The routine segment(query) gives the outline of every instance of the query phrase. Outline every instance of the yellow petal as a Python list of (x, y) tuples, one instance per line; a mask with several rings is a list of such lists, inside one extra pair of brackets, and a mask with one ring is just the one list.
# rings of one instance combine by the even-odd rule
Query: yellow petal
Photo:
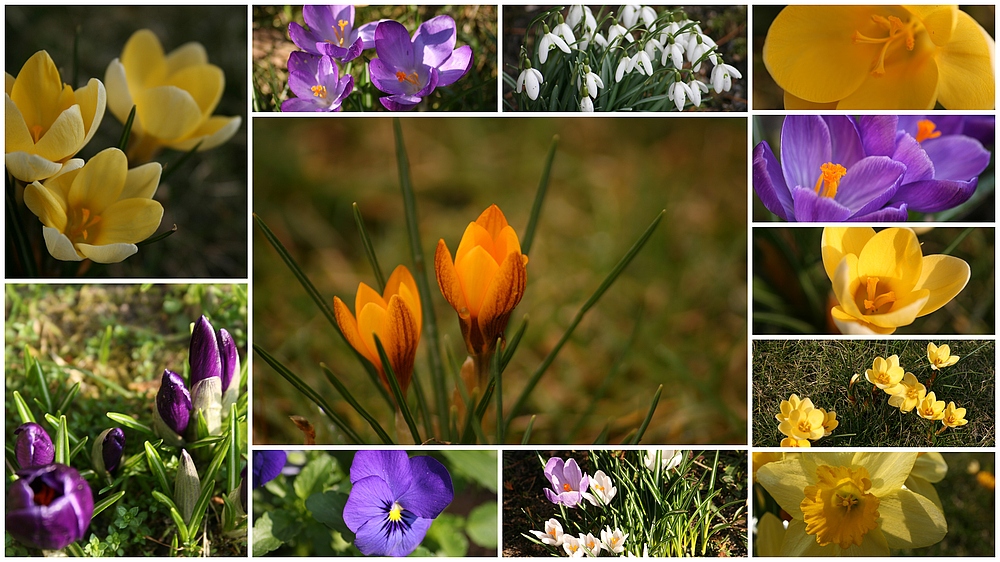
[(455, 263), (457, 268), (467, 254), (475, 247), (485, 247), (489, 253), (493, 246), (493, 240), (486, 228), (475, 222), (469, 224), (464, 232), (455, 256)]
[(828, 278), (833, 279), (837, 268), (842, 258), (848, 254), (859, 255), (866, 244), (875, 234), (874, 228), (866, 227), (828, 227), (823, 230), (821, 245), (823, 262)]
[(148, 88), (160, 85), (166, 76), (166, 63), (161, 43), (155, 34), (146, 28), (135, 32), (126, 43), (120, 59), (124, 69), (129, 89), (134, 95)]
[(443, 239), (438, 242), (435, 254), (435, 272), (439, 287), (444, 298), (459, 314), (468, 318), (470, 313), (465, 298), (451, 255)]
[(801, 520), (803, 516), (800, 505), (805, 496), (804, 491), (806, 487), (815, 484), (816, 477), (815, 468), (811, 463), (804, 463), (797, 459), (791, 459), (769, 463), (759, 469), (757, 475), (757, 480), (771, 495), (783, 509), (796, 519)]
[[(478, 321), (482, 334), (489, 340), (493, 340), (500, 335), (505, 327), (511, 311), (515, 308), (522, 298), (526, 285), (526, 269), (520, 253), (511, 253), (503, 261), (493, 279), (483, 299), (478, 316)], [(490, 346), (495, 342), (489, 341)]]
[(99, 246), (80, 243), (76, 246), (79, 252), (93, 261), (99, 263), (117, 263), (137, 253), (138, 249), (135, 244), (121, 243)]
[(957, 23), (958, 5), (904, 5), (904, 8), (919, 18), (932, 42), (938, 46), (946, 45), (952, 38)]
[(387, 304), (383, 297), (372, 288), (364, 283), (359, 283), (355, 304), (355, 310), (358, 314), (360, 323), (360, 311), (364, 309), (366, 305), (371, 303), (380, 308), (385, 309)]
[(28, 127), (39, 126), (46, 130), (60, 113), (73, 104), (73, 93), (69, 86), (63, 84), (57, 66), (46, 51), (39, 51), (30, 57), (22, 67), (10, 92), (10, 97), (20, 110)]
[(172, 74), (186, 67), (204, 64), (208, 63), (208, 56), (203, 46), (197, 42), (189, 42), (173, 50), (166, 57), (166, 63), (167, 75)]
[(358, 353), (364, 357), (374, 365), (379, 365), (378, 356), (372, 354), (372, 350), (368, 348), (362, 339), (359, 330), (357, 321), (344, 302), (338, 297), (334, 297), (334, 312), (336, 321), (341, 332), (347, 341)]
[(889, 311), (883, 313), (866, 315), (864, 319), (876, 326), (888, 329), (904, 326), (911, 324), (918, 315), (920, 311), (927, 301), (930, 295), (929, 291), (925, 290), (915, 290), (898, 299)]
[(854, 299), (861, 287), (861, 281), (858, 274), (858, 257), (853, 254), (847, 254), (841, 261), (832, 279), (832, 285), (833, 291), (840, 305), (840, 309), (849, 316), (860, 320), (864, 316)]
[(202, 110), (190, 93), (174, 86), (161, 86), (135, 93), (136, 115), (141, 122), (145, 133), (168, 142), (185, 137), (195, 130), (203, 119)]
[(766, 557), (780, 556), (781, 544), (785, 535), (785, 529), (780, 519), (771, 512), (765, 512), (765, 514), (759, 518), (757, 525), (757, 534), (754, 543), (756, 547), (756, 555)]
[(5, 155), (5, 164), (9, 172), (17, 179), (27, 182), (42, 180), (50, 177), (56, 174), (62, 168), (62, 164), (48, 160), (40, 156), (24, 152), (10, 152)]
[(783, 93), (784, 109), (789, 110), (810, 110), (814, 111), (823, 110), (831, 110), (837, 108), (837, 102), (817, 103), (808, 101), (798, 98), (786, 91)]
[(386, 352), (401, 388), (404, 394), (408, 388), (413, 369), (413, 364), (419, 341), (419, 329), (414, 316), (409, 308), (398, 295), (394, 295), (389, 300), (385, 322), (385, 336), (382, 340)]
[(899, 489), (908, 477), (917, 458), (917, 453), (895, 453), (859, 452), (854, 454), (851, 464), (863, 466), (867, 469), (872, 483), (871, 493), (879, 497), (889, 494)]
[(86, 133), (79, 105), (74, 105), (61, 113), (55, 120), (35, 145), (34, 152), (42, 157), (55, 162), (59, 162), (76, 154), (83, 147)]
[(163, 209), (160, 203), (154, 200), (134, 198), (116, 202), (101, 213), (101, 220), (94, 236), (87, 242), (96, 245), (105, 245), (123, 243), (133, 244), (143, 241), (154, 233), (159, 226), (163, 215)]
[(10, 93), (13, 87), (14, 81), (15, 83), (15, 78), (10, 74), (5, 72), (5, 93), (9, 96)]
[(968, 263), (956, 257), (941, 255), (930, 255), (923, 258), (920, 276), (915, 285), (915, 289), (926, 289), (930, 291), (929, 298), (920, 310), (918, 316), (926, 315), (939, 309), (950, 301), (962, 291), (972, 275)]
[(81, 116), (87, 133), (82, 145), (85, 145), (92, 139), (103, 119), (107, 101), (107, 95), (104, 85), (97, 79), (91, 78), (86, 86), (76, 90), (75, 95), (76, 102), (80, 107)]
[(107, 148), (91, 158), (75, 177), (67, 198), (68, 206), (75, 209), (86, 208), (93, 215), (100, 215), (107, 208), (118, 200), (124, 186), (127, 173), (127, 160), (123, 152), (115, 148)]
[(404, 265), (399, 265), (394, 270), (386, 283), (385, 289), (383, 293), (383, 299), (388, 299), (395, 294), (400, 296), (413, 314), (416, 323), (418, 327), (418, 339), (419, 337), (419, 328), (422, 324), (422, 317), (421, 304), (419, 298), (419, 292), (415, 281), (409, 270)]
[(499, 266), (491, 255), (481, 246), (475, 246), (465, 255), (463, 260), (457, 261), (455, 268), (466, 298), (470, 314), (473, 318), (478, 318), (483, 299), (490, 287), (491, 282), (499, 270)]
[(155, 193), (158, 186), (162, 168), (159, 163), (151, 162), (134, 168), (127, 171), (125, 184), (119, 199), (129, 199), (136, 198), (151, 199)]
[(938, 66), (934, 59), (934, 48), (925, 35), (921, 34), (917, 38), (917, 46), (911, 51), (899, 48), (893, 50), (886, 56), (884, 64), (885, 73), (880, 76), (867, 75), (862, 83), (852, 92), (840, 100), (837, 106), (837, 110), (859, 110), (898, 109), (929, 110), (934, 108), (939, 89), (939, 77)]
[(377, 333), (385, 346), (388, 335), (386, 332), (386, 322), (387, 312), (385, 308), (379, 306), (375, 303), (369, 302), (357, 313), (358, 330), (366, 348), (369, 350), (369, 354), (372, 359), (373, 363), (377, 366), (381, 364), (374, 341), (374, 335)]
[(879, 511), (881, 518), (881, 529), (888, 543), (891, 548), (918, 548), (931, 545), (940, 541), (947, 532), (947, 523), (943, 513), (930, 499), (909, 490), (900, 489), (891, 495), (880, 498)]
[(882, 280), (891, 280), (893, 289), (897, 294), (897, 298), (914, 287), (921, 273), (922, 253), (919, 242), (914, 232), (906, 228), (888, 228), (877, 233), (868, 242), (858, 256), (858, 276), (863, 279), (874, 276)]
[(24, 201), (27, 207), (39, 218), (43, 225), (56, 229), (61, 233), (65, 230), (67, 222), (66, 203), (60, 193), (49, 189), (36, 181), (26, 186), (24, 192)]
[(934, 505), (943, 510), (941, 499), (934, 486), (928, 481), (922, 478), (911, 475), (912, 476), (905, 481), (905, 488), (930, 500)]
[(786, 530), (784, 539), (779, 556), (806, 557), (832, 557), (838, 554), (839, 547), (832, 544), (825, 546), (820, 546), (817, 542), (815, 536), (805, 533), (805, 523), (800, 519), (793, 519), (789, 524)]
[(497, 239), (504, 228), (508, 227), (507, 221), (503, 213), (496, 204), (494, 204), (482, 212), (475, 222), (484, 228), (489, 234), (492, 239)]
[[(107, 99), (107, 108), (122, 123), (126, 122), (129, 114), (134, 104), (125, 73), (125, 66), (116, 58), (111, 62), (106, 70), (104, 81)], [(133, 133), (142, 133), (141, 123), (133, 122)]]
[(189, 151), (197, 146), (199, 152), (214, 148), (226, 142), (239, 130), (242, 120), (239, 116), (233, 117), (213, 116), (206, 120), (184, 140), (170, 143), (168, 146), (178, 151)]
[(55, 258), (64, 261), (83, 261), (83, 256), (79, 255), (76, 249), (70, 240), (59, 230), (48, 227), (43, 227), (43, 237), (45, 241), (47, 250)]
[(948, 110), (983, 110), (995, 108), (994, 42), (984, 29), (970, 16), (964, 12), (958, 11), (957, 22), (951, 41), (937, 50), (937, 66), (939, 77), (938, 101)]
[(886, 328), (880, 327), (845, 313), (840, 307), (836, 307), (831, 310), (831, 315), (834, 322), (841, 333), (845, 335), (887, 335), (895, 332), (896, 327)]
[(24, 151), (22, 152), (33, 152), (34, 145), (34, 141), (28, 128), (20, 111), (9, 95), (5, 95), (5, 153)]
[(167, 76), (164, 85), (177, 87), (189, 93), (200, 108), (204, 119), (208, 118), (214, 110), (221, 98), (225, 81), (224, 74), (219, 67), (207, 64), (196, 66), (186, 67), (173, 74)]

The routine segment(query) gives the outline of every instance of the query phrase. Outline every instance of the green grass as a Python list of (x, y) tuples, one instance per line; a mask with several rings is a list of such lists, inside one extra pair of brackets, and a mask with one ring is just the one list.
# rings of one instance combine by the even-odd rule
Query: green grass
[[(930, 389), (938, 399), (967, 409), (968, 425), (949, 429), (931, 439), (928, 434), (930, 427), (935, 432), (943, 426), (940, 422), (931, 423), (912, 412), (905, 414), (887, 404), (888, 395), (883, 390), (871, 391), (873, 386), (864, 379), (864, 371), (870, 368), (876, 356), (887, 357), (897, 354), (904, 371), (913, 373), (925, 386), (932, 373), (926, 355), (927, 340), (805, 341), (759, 340), (753, 343), (753, 443), (758, 446), (777, 446), (782, 438), (775, 418), (781, 402), (794, 393), (802, 399), (810, 398), (815, 406), (836, 412), (839, 425), (831, 435), (814, 442), (813, 446), (843, 447), (890, 446), (960, 446), (979, 447), (995, 445), (995, 343), (989, 340), (935, 340), (936, 345), (948, 344), (953, 354), (961, 357), (957, 364), (941, 369)], [(855, 372), (862, 375), (854, 386), (856, 401), (850, 401), (848, 386)]]

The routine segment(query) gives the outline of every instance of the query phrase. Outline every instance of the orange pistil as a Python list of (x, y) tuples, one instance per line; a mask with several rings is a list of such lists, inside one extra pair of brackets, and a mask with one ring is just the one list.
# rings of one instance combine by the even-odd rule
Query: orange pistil
[(876, 77), (882, 77), (885, 73), (884, 64), (886, 55), (889, 48), (896, 40), (902, 38), (907, 50), (912, 51), (915, 44), (915, 29), (917, 25), (916, 21), (905, 23), (896, 16), (885, 17), (873, 14), (872, 20), (888, 32), (888, 36), (883, 38), (874, 38), (863, 35), (859, 31), (855, 31), (852, 37), (852, 42), (867, 44), (882, 44), (878, 57), (872, 62), (871, 74)]
[(890, 307), (897, 300), (893, 291), (889, 291), (879, 295), (877, 292), (877, 286), (879, 281), (878, 277), (867, 277), (867, 297), (864, 301), (864, 305), (867, 313), (875, 313), (880, 311), (884, 312), (883, 307)]
[(571, 491), (571, 488), (569, 484), (568, 483), (564, 483), (563, 486), (564, 491)]
[(937, 131), (934, 122), (924, 119), (917, 122), (918, 129), (916, 139), (918, 143), (925, 140), (938, 138), (942, 135), (941, 131)]
[(408, 75), (402, 71), (397, 71), (396, 74), (397, 80), (400, 82), (408, 82), (414, 85), (419, 85), (419, 78), (416, 71), (412, 72)]
[(311, 87), (311, 90), (314, 96), (321, 99), (325, 99), (327, 95), (327, 90), (325, 86), (321, 85), (316, 85)]
[(815, 192), (823, 197), (831, 198), (835, 198), (840, 181), (847, 172), (846, 168), (841, 165), (830, 162), (821, 165), (821, 173), (815, 185)]

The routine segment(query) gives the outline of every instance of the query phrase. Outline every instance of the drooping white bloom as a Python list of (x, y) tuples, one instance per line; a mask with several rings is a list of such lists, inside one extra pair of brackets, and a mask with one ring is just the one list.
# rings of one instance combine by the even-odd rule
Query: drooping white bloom
[[(605, 86), (599, 75), (591, 71), (590, 66), (585, 66), (585, 74), (582, 78), (578, 75), (577, 82), (578, 89), (582, 94), (585, 90), (589, 96), (594, 99), (598, 96), (599, 88), (604, 88)], [(583, 89), (585, 85), (587, 89)]]
[(648, 76), (653, 76), (653, 68), (650, 57), (645, 51), (639, 51), (634, 59), (633, 66), (638, 66), (642, 72)]
[(642, 21), (648, 30), (653, 31), (656, 22), (657, 16), (656, 12), (652, 7), (648, 6), (644, 6), (640, 8), (639, 17)]
[(586, 552), (585, 553), (590, 556), (598, 556), (604, 545), (601, 541), (594, 537), (592, 533), (589, 533), (585, 535), (581, 533), (579, 536), (579, 540), (582, 547)]
[(709, 93), (709, 87), (698, 79), (692, 79), (688, 84), (688, 88), (690, 95), (691, 102), (695, 107), (699, 107), (701, 104), (701, 97), (703, 93)]
[(742, 77), (741, 73), (734, 67), (730, 65), (722, 63), (715, 66), (711, 74), (711, 79), (713, 87), (717, 93), (730, 90), (732, 86), (732, 76), (738, 79)]
[(618, 43), (622, 42), (622, 38), (623, 40), (630, 43), (634, 41), (633, 38), (626, 28), (619, 24), (615, 23), (609, 27), (607, 42), (610, 47)]
[(544, 80), (543, 76), (538, 69), (531, 68), (525, 68), (520, 74), (517, 80), (516, 87), (516, 92), (519, 93), (526, 89), (528, 97), (532, 100), (536, 100), (539, 94), (540, 86)]
[(624, 5), (621, 10), (620, 15), (620, 22), (627, 28), (632, 28), (638, 22), (640, 15), (641, 5)]
[(568, 46), (577, 43), (572, 28), (564, 22), (557, 25), (552, 29), (552, 33), (564, 39)]
[(623, 55), (616, 69), (615, 78), (615, 82), (617, 83), (621, 82), (622, 79), (625, 74), (631, 72), (634, 66), (634, 63), (632, 58), (626, 55)]
[(548, 51), (553, 47), (557, 47), (565, 53), (569, 55), (570, 51), (569, 47), (563, 38), (551, 32), (547, 32), (543, 36), (539, 43), (539, 50), (538, 55), (540, 63), (544, 64), (547, 60), (548, 56)]
[(612, 481), (602, 470), (598, 470), (590, 479), (589, 490), (583, 497), (594, 506), (606, 506), (616, 496), (617, 490)]
[(674, 67), (678, 69), (682, 68), (684, 61), (684, 50), (680, 43), (671, 38), (662, 50), (661, 65), (666, 65), (668, 58), (672, 61)]
[(579, 24), (583, 24), (580, 30), (581, 37), (579, 43), (579, 49), (586, 50), (590, 42), (594, 40), (597, 32), (597, 25), (595, 17), (588, 6), (575, 5), (570, 7), (565, 21), (569, 25), (571, 29), (577, 29)]
[[(683, 459), (683, 454), (680, 450), (664, 449), (651, 449), (646, 451), (644, 459), (644, 464), (648, 470), (653, 470), (656, 468), (657, 454), (659, 454), (660, 464), (660, 469), (665, 471), (676, 467), (680, 465)], [(675, 82), (675, 84), (682, 84), (686, 87), (682, 82)]]
[[(678, 111), (682, 111), (689, 96), (690, 98), (690, 89), (686, 84), (678, 80), (672, 83), (668, 88), (668, 99), (674, 102)], [(650, 452), (647, 452), (646, 459), (647, 468), (650, 468)]]
[(698, 60), (708, 51), (717, 45), (709, 36), (699, 33), (692, 33), (688, 39), (686, 52), (688, 60), (695, 64), (691, 69), (696, 72), (700, 70), (701, 64)]
[(590, 96), (585, 91), (580, 104), (580, 112), (594, 112), (594, 107), (593, 102)]
[(560, 546), (563, 544), (564, 534), (562, 527), (559, 521), (553, 518), (551, 518), (545, 523), (544, 532), (534, 530), (528, 531), (535, 535), (539, 540), (548, 545), (555, 546)]
[(609, 525), (608, 527), (601, 531), (601, 540), (605, 549), (614, 554), (619, 554), (624, 551), (624, 543), (628, 536), (628, 534), (623, 532), (617, 527), (613, 533)]

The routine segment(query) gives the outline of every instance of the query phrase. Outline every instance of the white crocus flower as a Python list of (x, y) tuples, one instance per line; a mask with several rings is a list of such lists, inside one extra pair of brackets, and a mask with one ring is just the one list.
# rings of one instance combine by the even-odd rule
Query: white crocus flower
[(523, 69), (518, 78), (516, 84), (516, 92), (519, 93), (526, 89), (528, 97), (533, 101), (538, 98), (540, 87), (544, 80), (543, 76), (538, 69), (530, 68)]
[(692, 79), (688, 84), (688, 88), (690, 95), (691, 102), (695, 107), (699, 107), (701, 104), (701, 97), (703, 93), (709, 93), (709, 87), (698, 79)]
[(633, 59), (626, 55), (623, 55), (616, 69), (615, 76), (615, 82), (617, 83), (621, 82), (622, 78), (626, 73), (630, 73), (634, 65)]
[(563, 538), (563, 543), (562, 545), (565, 552), (571, 557), (581, 557), (585, 556), (586, 552), (580, 540), (567, 534)]
[(599, 470), (590, 478), (588, 492), (584, 493), (584, 497), (590, 503), (595, 506), (606, 506), (616, 496), (617, 490), (610, 478), (603, 471)]
[(660, 468), (665, 471), (676, 467), (680, 465), (683, 459), (683, 454), (680, 450), (664, 449), (657, 450), (651, 449), (646, 451), (644, 459), (644, 464), (648, 470), (654, 470), (658, 452), (660, 456)]
[(551, 518), (545, 523), (544, 532), (541, 531), (531, 530), (530, 533), (534, 534), (539, 540), (548, 545), (555, 546), (560, 546), (563, 544), (564, 534), (562, 527), (558, 520)]
[(591, 97), (587, 94), (585, 89), (583, 97), (580, 103), (580, 112), (594, 112), (595, 110)]
[(548, 56), (548, 52), (553, 46), (557, 47), (565, 53), (570, 54), (570, 48), (562, 37), (551, 32), (546, 32), (540, 41), (538, 55), (540, 63), (544, 64), (547, 60)]
[(624, 543), (628, 536), (628, 534), (623, 532), (617, 527), (613, 533), (609, 525), (608, 527), (601, 531), (601, 540), (605, 549), (611, 553), (618, 554), (622, 553), (624, 550)]
[(579, 539), (580, 543), (586, 554), (590, 556), (598, 556), (604, 545), (595, 537), (590, 533), (585, 535), (580, 532)]
[(585, 85), (589, 96), (595, 99), (598, 96), (599, 88), (605, 88), (604, 84), (600, 76), (592, 72), (589, 66), (585, 66), (585, 74), (582, 78), (578, 75), (577, 83), (578, 89), (583, 93)]
[(608, 33), (608, 45), (614, 45), (617, 43), (621, 42), (620, 38), (630, 43), (634, 41), (633, 38), (626, 28), (619, 24), (615, 23), (610, 26)]
[(648, 76), (653, 76), (653, 68), (650, 57), (644, 50), (638, 52), (633, 62), (633, 66), (638, 66), (642, 72)]
[(722, 63), (715, 66), (712, 72), (711, 79), (713, 87), (717, 93), (730, 90), (732, 86), (732, 77), (739, 79), (743, 77), (737, 69), (730, 65)]
[[(686, 101), (686, 100), (690, 93), (688, 85), (678, 80), (672, 83), (668, 88), (668, 98), (674, 102), (678, 111), (683, 111)], [(650, 452), (647, 452), (646, 459), (647, 468), (650, 468), (651, 463), (649, 460), (650, 456)]]

